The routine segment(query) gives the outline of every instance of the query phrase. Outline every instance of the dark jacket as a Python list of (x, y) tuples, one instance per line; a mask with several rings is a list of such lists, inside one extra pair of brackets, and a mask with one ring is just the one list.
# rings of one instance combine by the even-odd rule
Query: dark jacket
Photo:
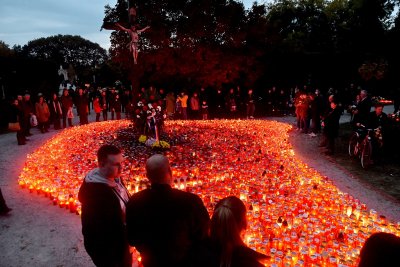
[(375, 111), (374, 111), (370, 113), (368, 118), (366, 128), (371, 129), (375, 129), (379, 127), (381, 127), (382, 140), (384, 140), (385, 141), (389, 131), (390, 131), (389, 126), (390, 128), (389, 123), (387, 115), (383, 112), (382, 113), (380, 116), (377, 116)]
[(131, 259), (128, 244), (126, 238), (126, 231), (119, 199), (111, 188), (107, 184), (99, 183), (88, 183), (84, 181), (79, 191), (79, 200), (82, 204), (82, 213), (81, 217), (82, 223), (82, 231), (84, 238), (84, 246), (96, 266), (113, 267), (126, 267), (131, 265)]
[(80, 115), (84, 115), (88, 114), (88, 99), (87, 95), (83, 94), (84, 95), (77, 95), (76, 98), (75, 103), (77, 110), (78, 114)]
[(322, 97), (317, 95), (311, 103), (311, 113), (313, 118), (317, 118), (321, 116), (323, 112), (324, 108), (324, 102)]
[(121, 112), (121, 108), (122, 108), (120, 99), (118, 98), (112, 98), (110, 101), (110, 107), (112, 110), (113, 108), (115, 112)]
[(69, 94), (68, 96), (62, 95), (60, 98), (60, 100), (62, 108), (64, 114), (65, 116), (69, 108), (72, 108), (73, 104), (73, 101), (71, 96)]
[(341, 114), (339, 107), (334, 108), (336, 109), (330, 110), (330, 111), (326, 116), (324, 119), (324, 125), (325, 123), (324, 129), (324, 133), (329, 136), (332, 137), (336, 137), (338, 136), (339, 128), (339, 122)]
[(228, 110), (232, 112), (236, 111), (237, 109), (237, 102), (238, 102), (236, 98), (236, 95), (234, 94), (229, 93), (226, 97), (226, 105)]
[(218, 108), (225, 108), (225, 99), (223, 94), (222, 91), (219, 93), (217, 92), (215, 96), (215, 107)]
[(250, 104), (255, 104), (256, 99), (254, 95), (254, 93), (250, 94), (252, 95), (248, 94), (247, 93), (246, 98), (245, 102), (247, 105)]
[(60, 119), (62, 116), (62, 110), (60, 102), (58, 99), (49, 101), (48, 105), (50, 112), (50, 121), (52, 121), (52, 122), (57, 119)]
[(31, 113), (35, 114), (35, 106), (31, 100), (27, 101), (25, 100), (23, 100), (21, 104), (22, 104), (21, 107), (24, 113), (25, 118), (26, 117), (29, 117)]
[[(201, 267), (205, 266), (210, 267), (220, 267), (220, 253), (218, 247), (209, 240), (205, 241), (198, 248), (197, 246), (192, 255), (190, 267)], [(257, 252), (246, 246), (239, 246), (233, 249), (231, 261), (231, 267), (261, 267), (265, 266), (259, 261), (269, 258), (265, 255)]]
[(188, 266), (188, 254), (195, 244), (206, 238), (209, 221), (209, 215), (200, 198), (193, 194), (175, 189), (173, 189), (168, 185), (161, 185), (155, 184), (149, 189), (144, 190), (132, 196), (128, 203), (126, 213), (128, 237), (129, 244), (136, 247), (141, 254), (144, 267), (181, 266)]
[(14, 123), (16, 122), (20, 122), (22, 121), (24, 117), (24, 113), (21, 107), (20, 107), (16, 105), (12, 104), (9, 109), (8, 116), (8, 122)]
[(103, 110), (107, 110), (108, 100), (106, 96), (105, 95), (101, 95), (100, 98), (100, 104)]
[(360, 101), (357, 105), (356, 110), (358, 110), (358, 112), (354, 117), (354, 123), (360, 123), (364, 125), (366, 125), (371, 108), (372, 104), (370, 99), (367, 96), (366, 98)]
[(383, 111), (382, 114), (379, 116), (377, 116), (375, 111), (371, 112), (370, 111), (367, 122), (366, 127), (370, 129), (375, 129), (379, 127), (382, 127), (383, 129), (387, 128), (388, 120), (387, 116)]

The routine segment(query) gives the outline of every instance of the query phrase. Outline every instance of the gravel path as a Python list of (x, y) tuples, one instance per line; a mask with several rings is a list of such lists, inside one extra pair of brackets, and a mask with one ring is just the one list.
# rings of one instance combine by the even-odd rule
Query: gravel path
[[(400, 222), (400, 202), (393, 197), (380, 190), (373, 187), (369, 184), (361, 180), (358, 176), (351, 173), (346, 169), (337, 164), (333, 157), (324, 155), (318, 147), (321, 136), (315, 137), (311, 137), (294, 130), (290, 132), (290, 140), (298, 157), (305, 162), (311, 167), (317, 170), (323, 175), (327, 176), (342, 191), (351, 195), (367, 205), (368, 209), (373, 209), (377, 211), (379, 215), (383, 215), (395, 222)], [(275, 120), (284, 122), (295, 125), (295, 117), (283, 117), (281, 118), (270, 118)], [(341, 117), (341, 123), (349, 122), (350, 118), (347, 114)]]
[(50, 199), (39, 196), (19, 187), (17, 183), (18, 176), (24, 165), (27, 154), (32, 152), (49, 138), (58, 132), (54, 130), (42, 135), (37, 129), (32, 129), (33, 136), (29, 137), (30, 141), (24, 146), (18, 146), (15, 133), (11, 133), (0, 135), (0, 186), (8, 206), (13, 209), (9, 215), (0, 217), (0, 266), (36, 266), (50, 267), (73, 266), (94, 266), (84, 248), (81, 227), (80, 216), (70, 214), (57, 206), (52, 206)]
[[(46, 134), (42, 134), (34, 128), (34, 134), (26, 146), (17, 146), (16, 138), (14, 133), (0, 135), (0, 186), (7, 203), (14, 210), (7, 216), (0, 217), (0, 266), (94, 266), (84, 249), (81, 228), (80, 217), (70, 214), (56, 206), (50, 205), (50, 200), (30, 193), (27, 189), (21, 190), (17, 184), (17, 179), (26, 159), (26, 155), (32, 152), (57, 132), (53, 130)], [(297, 155), (311, 166), (330, 178), (341, 190), (350, 194), (359, 199), (375, 210), (393, 220), (400, 221), (400, 203), (392, 198), (379, 191), (375, 190), (335, 164), (331, 158), (320, 155), (316, 146), (317, 139), (295, 133), (291, 133), (290, 137)], [(294, 123), (294, 118), (279, 119), (290, 123)], [(89, 120), (93, 122), (93, 113)], [(305, 137), (308, 142), (303, 142)]]

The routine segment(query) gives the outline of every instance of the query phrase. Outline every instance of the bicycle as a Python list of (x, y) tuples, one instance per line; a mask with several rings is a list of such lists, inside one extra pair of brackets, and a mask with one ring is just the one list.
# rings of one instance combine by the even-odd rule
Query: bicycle
[(378, 146), (382, 147), (383, 143), (382, 142), (381, 128), (379, 127), (375, 129), (365, 129), (365, 125), (358, 125), (362, 128), (357, 130), (351, 136), (349, 141), (348, 152), (351, 157), (359, 157), (362, 168), (366, 169), (373, 164), (372, 155), (373, 157), (373, 140), (377, 140)]

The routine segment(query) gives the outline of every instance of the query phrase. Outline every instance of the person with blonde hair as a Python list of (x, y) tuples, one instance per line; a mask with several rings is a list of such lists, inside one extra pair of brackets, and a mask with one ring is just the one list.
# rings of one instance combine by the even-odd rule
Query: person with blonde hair
[(193, 265), (191, 266), (226, 267), (260, 267), (264, 266), (260, 261), (267, 259), (267, 256), (257, 252), (246, 246), (242, 238), (243, 235), (247, 227), (246, 208), (243, 202), (238, 198), (234, 196), (229, 196), (219, 201), (214, 210), (211, 220), (209, 236), (209, 240), (205, 243), (203, 247), (199, 247), (192, 261)]

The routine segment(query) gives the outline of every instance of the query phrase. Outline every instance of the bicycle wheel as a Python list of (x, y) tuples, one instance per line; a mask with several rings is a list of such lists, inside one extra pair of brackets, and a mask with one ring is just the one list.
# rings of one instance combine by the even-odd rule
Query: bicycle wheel
[(366, 169), (371, 165), (372, 161), (371, 162), (372, 156), (372, 145), (370, 141), (365, 139), (363, 149), (361, 155), (361, 164), (364, 169)]
[(348, 148), (348, 153), (350, 157), (354, 157), (357, 156), (358, 153), (355, 151), (357, 144), (358, 137), (356, 133), (353, 133), (351, 137), (350, 138)]

